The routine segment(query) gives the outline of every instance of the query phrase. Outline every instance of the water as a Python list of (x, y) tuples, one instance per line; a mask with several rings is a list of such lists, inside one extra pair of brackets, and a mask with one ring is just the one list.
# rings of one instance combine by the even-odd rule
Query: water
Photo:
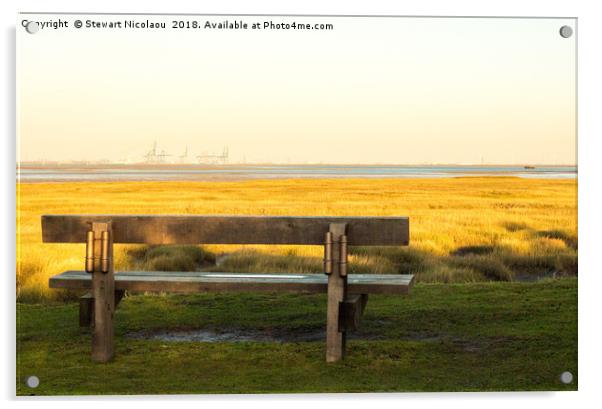
[(37, 166), (29, 165), (21, 167), (18, 177), (23, 182), (64, 181), (150, 181), (185, 180), (236, 180), (259, 179), (310, 178), (441, 178), (475, 176), (508, 176), (546, 179), (550, 178), (573, 179), (577, 178), (577, 166), (540, 166), (530, 169), (520, 166), (406, 166), (390, 165), (386, 166), (346, 165), (173, 165), (123, 165), (91, 166), (79, 165)]

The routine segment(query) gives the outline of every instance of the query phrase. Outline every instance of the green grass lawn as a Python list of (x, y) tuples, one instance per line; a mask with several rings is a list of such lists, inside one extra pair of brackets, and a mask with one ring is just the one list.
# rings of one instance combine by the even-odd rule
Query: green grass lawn
[[(108, 364), (93, 363), (90, 359), (91, 333), (78, 327), (78, 304), (17, 304), (17, 395), (110, 394), (345, 392), (563, 390), (577, 390), (577, 278), (566, 278), (529, 283), (417, 284), (408, 297), (370, 296), (362, 327), (349, 339), (346, 359), (339, 364), (324, 363), (325, 341), (303, 342), (294, 339), (308, 333), (318, 333), (324, 328), (326, 299), (323, 295), (231, 294), (167, 295), (135, 295), (124, 298), (116, 313), (116, 358)], [(257, 330), (267, 334), (286, 334), (288, 342), (231, 342), (209, 343), (133, 339), (127, 335), (133, 332), (171, 331), (201, 328), (216, 330)], [(561, 383), (559, 377), (563, 371), (571, 371), (575, 378), (569, 386)], [(31, 375), (39, 376), (40, 386), (29, 390), (24, 380)]]

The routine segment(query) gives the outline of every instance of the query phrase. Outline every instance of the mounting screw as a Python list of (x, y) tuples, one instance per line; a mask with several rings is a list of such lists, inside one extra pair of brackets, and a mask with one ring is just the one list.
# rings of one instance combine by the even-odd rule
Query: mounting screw
[(38, 23), (34, 21), (29, 21), (25, 26), (26, 31), (31, 34), (34, 34), (38, 32), (40, 28)]
[(560, 375), (560, 379), (562, 383), (567, 384), (568, 384), (572, 383), (573, 379), (573, 374), (567, 370)]
[(26, 381), (27, 386), (30, 388), (37, 388), (40, 382), (38, 377), (34, 375), (33, 376), (29, 376)]
[(573, 33), (573, 29), (569, 26), (565, 25), (560, 28), (559, 32), (562, 38), (567, 38), (571, 37)]

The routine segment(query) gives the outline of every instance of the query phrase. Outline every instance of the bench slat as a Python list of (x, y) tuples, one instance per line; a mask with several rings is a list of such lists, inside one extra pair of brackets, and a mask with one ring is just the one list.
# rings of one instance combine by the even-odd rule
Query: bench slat
[[(130, 271), (115, 273), (115, 290), (191, 293), (204, 292), (221, 292), (225, 291), (240, 292), (292, 292), (327, 293), (327, 276), (323, 274), (263, 274), (196, 272), (171, 272)], [(348, 276), (348, 293), (357, 294), (407, 294), (413, 283), (414, 275), (397, 275), (355, 274)], [(67, 271), (49, 278), (50, 288), (91, 289), (91, 275), (83, 271)]]
[(360, 246), (381, 245), (409, 245), (409, 219), (405, 217), (301, 217), (257, 216), (179, 216), (149, 215), (43, 215), (42, 220), (42, 236), (44, 242), (65, 243), (83, 243), (92, 222), (112, 221), (113, 241), (117, 243), (176, 244), (257, 244), (320, 245), (324, 244), (324, 237), (331, 223), (347, 223), (348, 245)]

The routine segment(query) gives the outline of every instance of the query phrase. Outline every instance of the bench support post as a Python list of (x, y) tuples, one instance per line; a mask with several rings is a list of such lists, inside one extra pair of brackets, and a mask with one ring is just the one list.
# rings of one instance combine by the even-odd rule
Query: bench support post
[(112, 231), (110, 222), (92, 222), (93, 242), (93, 260), (92, 283), (92, 293), (94, 301), (94, 324), (92, 342), (92, 360), (99, 362), (106, 362), (112, 359), (114, 354), (114, 348), (113, 317), (115, 306), (115, 293)]
[(325, 259), (325, 270), (328, 275), (328, 288), (327, 292), (328, 296), (327, 315), (326, 346), (326, 362), (336, 362), (343, 359), (345, 351), (346, 336), (344, 328), (340, 326), (341, 305), (345, 299), (347, 290), (346, 261), (347, 261), (346, 240), (346, 223), (332, 223), (329, 228), (329, 233), (327, 236), (325, 254), (330, 256)]

